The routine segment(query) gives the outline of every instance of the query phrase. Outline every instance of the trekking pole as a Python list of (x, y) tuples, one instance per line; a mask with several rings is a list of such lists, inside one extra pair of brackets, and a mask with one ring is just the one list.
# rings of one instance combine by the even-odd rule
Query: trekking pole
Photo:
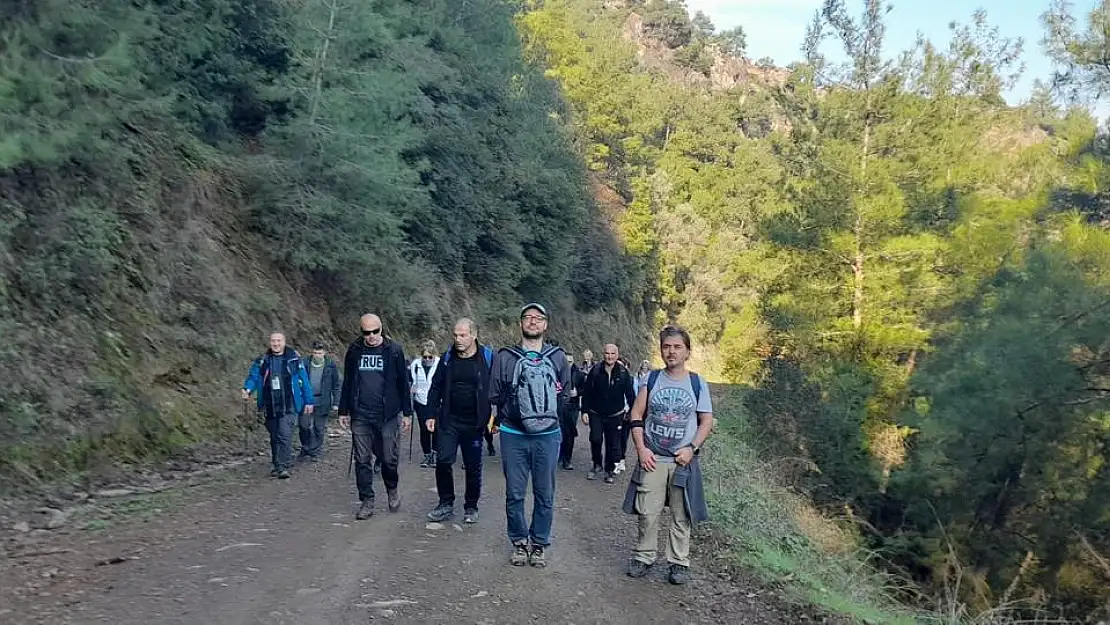
[(243, 413), (243, 417), (241, 425), (243, 428), (243, 451), (244, 455), (248, 455), (249, 445), (249, 434), (252, 427), (249, 416), (248, 407), (248, 399), (242, 400)]
[(352, 439), (350, 451), (348, 468), (347, 475), (347, 479), (350, 479), (354, 464), (355, 452), (355, 448), (354, 441), (352, 435)]
[[(408, 453), (408, 462), (410, 465), (412, 461), (413, 449), (413, 444), (414, 432), (416, 425), (414, 422), (410, 428), (410, 437)], [(415, 416), (412, 421), (416, 421)]]

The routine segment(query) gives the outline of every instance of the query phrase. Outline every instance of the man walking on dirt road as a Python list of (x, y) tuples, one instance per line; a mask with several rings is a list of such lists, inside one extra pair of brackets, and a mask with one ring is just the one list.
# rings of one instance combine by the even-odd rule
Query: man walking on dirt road
[(669, 501), (672, 517), (667, 548), (668, 578), (672, 584), (680, 585), (688, 582), (690, 537), (693, 524), (708, 519), (698, 455), (713, 426), (712, 405), (708, 385), (696, 374), (685, 369), (692, 348), (689, 334), (681, 328), (669, 326), (660, 332), (660, 347), (665, 369), (650, 372), (644, 384), (640, 387), (631, 411), (631, 428), (639, 462), (632, 475), (623, 506), (625, 512), (638, 515), (638, 540), (629, 563), (628, 576), (643, 577), (655, 562), (659, 519), (662, 510)]
[(484, 434), (491, 425), (491, 409), (489, 397), (490, 375), (493, 356), (492, 348), (477, 343), (478, 333), (477, 326), (471, 319), (463, 318), (456, 323), (453, 332), (454, 339), (452, 349), (445, 353), (433, 379), (428, 396), (428, 428), (436, 434), (436, 483), (439, 501), (436, 507), (426, 515), (429, 520), (440, 523), (454, 515), (455, 492), (452, 469), (457, 453), (461, 447), (465, 474), (464, 523), (476, 523), (478, 519), (478, 504), (482, 482), (483, 444)]
[(315, 407), (313, 412), (301, 415), (299, 421), (299, 435), (301, 450), (298, 460), (306, 460), (316, 463), (325, 449), (325, 438), (328, 419), (332, 411), (337, 410), (341, 388), (341, 375), (334, 360), (328, 356), (324, 344), (318, 341), (313, 344), (312, 357), (305, 364), (311, 383)]
[[(554, 509), (555, 476), (561, 441), (560, 416), (570, 382), (570, 372), (563, 349), (543, 343), (547, 325), (547, 311), (541, 304), (529, 303), (521, 309), (520, 325), (522, 338), (519, 346), (501, 348), (496, 355), (488, 395), (500, 419), (501, 457), (506, 483), (506, 511), (508, 536), (513, 546), (511, 564), (518, 567), (527, 564), (538, 567), (546, 566), (545, 550), (549, 546)], [(532, 481), (533, 509), (530, 527), (525, 515), (524, 503), (529, 477)]]
[(614, 344), (606, 344), (604, 348), (602, 362), (594, 366), (588, 373), (582, 393), (582, 410), (587, 416), (585, 420), (589, 426), (589, 438), (591, 446), (592, 467), (586, 477), (592, 481), (605, 472), (604, 481), (608, 484), (614, 483), (617, 464), (623, 462), (622, 447), (620, 441), (621, 429), (626, 417), (625, 407), (634, 404), (633, 381), (630, 372), (619, 360), (619, 347)]
[(374, 513), (373, 456), (382, 461), (381, 475), (387, 491), (388, 507), (391, 512), (399, 511), (401, 502), (398, 487), (399, 440), (402, 432), (409, 432), (413, 412), (406, 359), (401, 345), (385, 337), (381, 320), (376, 314), (364, 314), (360, 320), (362, 337), (350, 345), (345, 356), (345, 373), (339, 407), (340, 422), (345, 427), (349, 424), (351, 431), (358, 492), (361, 505), (356, 514), (358, 520), (369, 519)]
[(241, 392), (244, 401), (248, 400), (251, 393), (257, 391), (257, 407), (265, 411), (265, 423), (270, 436), (272, 469), (270, 475), (282, 479), (289, 479), (292, 462), (292, 431), (300, 414), (312, 415), (314, 408), (314, 400), (310, 378), (298, 353), (286, 345), (285, 335), (276, 331), (269, 336), (270, 350), (253, 361)]

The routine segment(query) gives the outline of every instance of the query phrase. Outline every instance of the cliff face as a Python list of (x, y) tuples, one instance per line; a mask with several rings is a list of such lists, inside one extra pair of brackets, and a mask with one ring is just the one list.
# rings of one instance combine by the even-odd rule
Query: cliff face
[(708, 74), (679, 65), (676, 59), (678, 51), (650, 34), (640, 13), (631, 12), (623, 23), (623, 34), (629, 40), (637, 44), (639, 60), (646, 67), (666, 74), (678, 83), (692, 87), (706, 87), (720, 91), (744, 87), (764, 88), (782, 86), (789, 75), (789, 70), (772, 66), (759, 65), (746, 58), (725, 54), (716, 44), (708, 44), (706, 52), (712, 59)]

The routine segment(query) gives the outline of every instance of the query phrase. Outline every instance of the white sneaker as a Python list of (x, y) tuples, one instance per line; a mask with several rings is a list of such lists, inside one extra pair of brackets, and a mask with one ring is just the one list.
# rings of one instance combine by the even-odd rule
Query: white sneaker
[(618, 474), (626, 470), (625, 460), (622, 460), (615, 464), (614, 474)]

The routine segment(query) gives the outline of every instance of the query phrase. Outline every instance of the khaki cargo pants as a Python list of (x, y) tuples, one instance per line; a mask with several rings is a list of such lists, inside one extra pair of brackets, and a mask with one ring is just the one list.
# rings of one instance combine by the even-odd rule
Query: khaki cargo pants
[(690, 566), (689, 558), (691, 525), (686, 509), (683, 489), (672, 485), (677, 464), (670, 462), (657, 462), (654, 471), (647, 471), (638, 466), (633, 477), (636, 487), (635, 503), (638, 516), (638, 541), (631, 557), (648, 565), (654, 564), (657, 556), (658, 528), (660, 516), (669, 499), (672, 516), (667, 548), (667, 559), (669, 563)]

